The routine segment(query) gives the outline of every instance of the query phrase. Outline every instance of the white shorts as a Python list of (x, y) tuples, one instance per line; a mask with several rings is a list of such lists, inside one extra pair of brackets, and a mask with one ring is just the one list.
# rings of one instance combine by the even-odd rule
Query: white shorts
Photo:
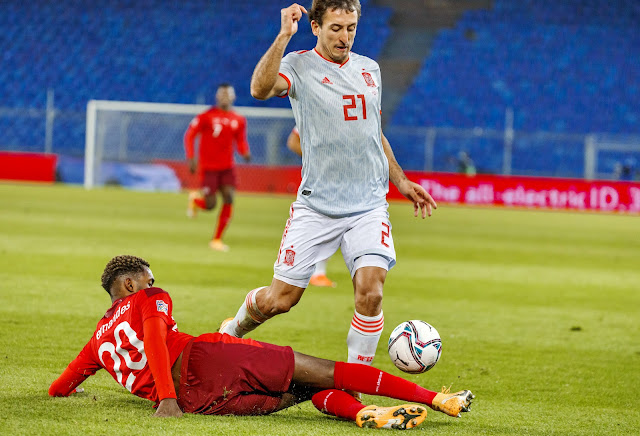
[(346, 265), (352, 278), (359, 267), (376, 266), (388, 270), (396, 264), (396, 255), (391, 230), (392, 229), (386, 205), (361, 214), (339, 218), (330, 218), (296, 201), (291, 205), (290, 216), (285, 227), (277, 259), (274, 265), (274, 278), (295, 286), (306, 288), (313, 273), (317, 262), (327, 259), (340, 248)]

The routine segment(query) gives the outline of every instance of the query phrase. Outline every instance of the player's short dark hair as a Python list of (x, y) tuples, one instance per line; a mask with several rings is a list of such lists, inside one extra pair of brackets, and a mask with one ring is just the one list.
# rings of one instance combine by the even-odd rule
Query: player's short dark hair
[(120, 255), (112, 258), (107, 264), (101, 277), (101, 283), (103, 288), (111, 295), (110, 290), (116, 278), (129, 273), (140, 273), (144, 272), (145, 268), (149, 268), (150, 264), (145, 260), (139, 257), (128, 255)]
[(217, 89), (224, 88), (233, 88), (233, 85), (231, 83), (227, 82), (223, 82), (218, 85)]
[(316, 21), (321, 27), (324, 15), (327, 10), (341, 9), (347, 11), (356, 12), (358, 20), (359, 21), (361, 14), (361, 5), (359, 0), (314, 0), (308, 14), (309, 21)]

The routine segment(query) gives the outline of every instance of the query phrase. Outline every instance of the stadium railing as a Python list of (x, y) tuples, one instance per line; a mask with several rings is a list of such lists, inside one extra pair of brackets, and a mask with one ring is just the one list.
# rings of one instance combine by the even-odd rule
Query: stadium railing
[[(458, 155), (463, 150), (473, 159), (478, 173), (601, 179), (618, 179), (620, 166), (631, 167), (636, 179), (640, 160), (640, 136), (598, 133), (563, 134), (548, 132), (529, 132), (510, 129), (498, 130), (479, 127), (469, 129), (428, 126), (423, 127), (390, 125), (384, 130), (392, 145), (398, 161), (406, 170), (450, 172), (458, 172)], [(60, 110), (52, 104), (40, 109), (0, 107), (0, 124), (8, 127), (0, 130), (0, 150), (55, 153), (61, 156), (89, 160), (88, 166), (94, 170), (93, 180), (95, 185), (96, 161), (141, 163), (150, 158), (157, 159), (184, 160), (182, 140), (185, 129), (193, 116), (208, 107), (203, 105), (191, 105), (110, 102), (106, 103), (90, 103), (95, 106), (85, 113)], [(240, 107), (236, 109), (247, 117), (249, 141), (253, 156), (252, 164), (274, 166), (295, 166), (300, 164), (299, 158), (286, 148), (286, 137), (295, 123), (289, 109)], [(103, 110), (98, 123), (91, 127), (91, 112), (101, 106), (112, 110)], [(27, 131), (18, 131), (12, 126), (23, 125), (26, 119), (32, 127)], [(88, 127), (92, 129), (91, 138), (86, 133)]]

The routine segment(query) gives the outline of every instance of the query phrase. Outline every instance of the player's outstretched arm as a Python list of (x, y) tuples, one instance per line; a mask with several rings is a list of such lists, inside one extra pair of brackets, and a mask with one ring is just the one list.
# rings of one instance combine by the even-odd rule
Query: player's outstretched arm
[(51, 384), (48, 392), (50, 396), (57, 397), (65, 397), (77, 392), (83, 392), (83, 388), (77, 388), (88, 376), (79, 374), (67, 367), (61, 376)]
[(437, 208), (436, 202), (426, 190), (418, 184), (409, 180), (406, 176), (396, 160), (390, 144), (384, 134), (381, 134), (384, 151), (389, 163), (389, 171), (390, 181), (395, 185), (399, 192), (412, 202), (414, 206), (414, 216), (418, 217), (418, 210), (421, 210), (422, 219), (432, 215), (432, 211)]
[(57, 397), (64, 396), (68, 396), (74, 393), (83, 391), (83, 389), (77, 387), (90, 376), (96, 373), (101, 367), (91, 356), (91, 342), (88, 342), (78, 355), (67, 367), (61, 375), (51, 384), (48, 392), (50, 396)]
[(287, 81), (279, 75), (280, 63), (287, 45), (291, 38), (298, 31), (298, 23), (303, 14), (308, 12), (303, 6), (294, 3), (287, 8), (281, 10), (281, 29), (274, 42), (260, 60), (256, 66), (252, 76), (250, 86), (251, 94), (255, 99), (265, 100), (274, 96), (282, 94), (288, 87)]

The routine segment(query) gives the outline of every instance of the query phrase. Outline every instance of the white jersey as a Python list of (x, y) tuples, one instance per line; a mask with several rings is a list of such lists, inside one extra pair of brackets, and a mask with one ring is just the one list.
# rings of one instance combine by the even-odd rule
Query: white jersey
[(288, 53), (281, 61), (280, 73), (289, 83), (288, 93), (301, 139), (302, 157), (302, 180), (298, 191), (297, 200), (320, 213), (332, 217), (340, 217), (369, 211), (386, 204), (389, 179), (389, 165), (382, 146), (381, 133), (381, 77), (379, 65), (369, 58), (351, 52), (345, 64), (338, 64), (324, 58), (315, 50)]

